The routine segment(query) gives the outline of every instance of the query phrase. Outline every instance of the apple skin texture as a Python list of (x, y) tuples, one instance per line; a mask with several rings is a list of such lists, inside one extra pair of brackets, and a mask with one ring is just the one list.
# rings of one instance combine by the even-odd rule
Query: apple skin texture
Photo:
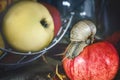
[(78, 56), (72, 59), (66, 58), (64, 59), (63, 64), (64, 69), (66, 73), (70, 79), (71, 80), (114, 80), (114, 78), (116, 75), (119, 68), (119, 56), (117, 51), (114, 46), (110, 43), (106, 41), (100, 41), (102, 42), (97, 42), (86, 47), (84, 49)]
[[(41, 4), (36, 2), (30, 1), (22, 1), (13, 5), (8, 11), (4, 17), (3, 22), (3, 34), (8, 44), (14, 49), (18, 51), (25, 52), (29, 52), (29, 51), (33, 52), (41, 50), (49, 45), (52, 40), (54, 36), (54, 22), (51, 15), (50, 14), (47, 8)], [(47, 27), (46, 25), (47, 23)]]

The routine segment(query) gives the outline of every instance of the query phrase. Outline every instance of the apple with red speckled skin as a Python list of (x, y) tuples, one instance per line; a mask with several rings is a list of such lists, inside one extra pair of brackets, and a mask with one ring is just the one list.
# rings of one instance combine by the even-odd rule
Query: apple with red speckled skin
[(69, 57), (64, 58), (63, 62), (63, 66), (65, 71), (67, 75), (70, 79), (71, 80), (113, 80), (115, 77), (119, 68), (119, 56), (117, 51), (114, 46), (110, 43), (106, 41), (100, 41), (102, 42), (97, 42), (92, 44), (85, 47), (81, 53), (77, 56), (73, 58), (67, 58)]

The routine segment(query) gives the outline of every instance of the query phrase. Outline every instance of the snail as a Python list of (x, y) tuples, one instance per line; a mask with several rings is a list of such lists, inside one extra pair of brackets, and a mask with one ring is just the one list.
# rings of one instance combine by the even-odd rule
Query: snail
[(73, 58), (77, 56), (78, 54), (79, 56), (79, 54), (83, 49), (83, 48), (91, 43), (93, 43), (95, 34), (96, 34), (96, 28), (95, 24), (91, 21), (87, 20), (83, 20), (78, 22), (73, 26), (73, 27), (70, 33), (70, 40), (71, 42), (68, 46), (65, 52), (64, 52), (68, 58)]

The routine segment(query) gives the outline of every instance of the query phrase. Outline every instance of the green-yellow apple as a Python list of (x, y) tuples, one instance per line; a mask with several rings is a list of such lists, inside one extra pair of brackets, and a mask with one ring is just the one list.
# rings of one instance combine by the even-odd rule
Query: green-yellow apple
[[(1, 33), (0, 34), (0, 48), (4, 48), (5, 46)], [(0, 50), (0, 55), (4, 52)]]
[(8, 44), (14, 49), (18, 51), (25, 52), (31, 51), (32, 52), (41, 50), (49, 45), (52, 40), (54, 36), (54, 22), (51, 15), (48, 10), (45, 6), (37, 2), (31, 1), (21, 1), (17, 3), (16, 3), (9, 9), (4, 17), (3, 21), (3, 25), (2, 30), (4, 36)]
[(44, 5), (46, 6), (44, 7), (48, 7), (47, 8), (51, 14), (54, 21), (54, 29), (55, 27), (54, 32), (55, 37), (56, 36), (60, 28), (62, 23), (61, 20), (61, 16), (59, 10), (54, 6), (50, 4), (46, 3), (41, 3)]

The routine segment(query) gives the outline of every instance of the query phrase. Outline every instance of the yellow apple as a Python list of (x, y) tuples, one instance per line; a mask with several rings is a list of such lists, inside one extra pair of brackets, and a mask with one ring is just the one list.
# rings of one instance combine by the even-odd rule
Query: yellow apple
[(32, 52), (41, 50), (49, 45), (52, 40), (54, 36), (54, 22), (51, 15), (46, 7), (41, 4), (37, 2), (31, 1), (20, 1), (12, 6), (8, 11), (4, 17), (3, 21), (3, 25), (2, 30), (4, 36), (7, 42), (12, 48), (18, 50), (16, 51), (26, 52), (30, 51)]
[[(0, 48), (4, 48), (5, 46), (1, 33), (0, 34)], [(0, 49), (0, 55), (3, 53)]]

